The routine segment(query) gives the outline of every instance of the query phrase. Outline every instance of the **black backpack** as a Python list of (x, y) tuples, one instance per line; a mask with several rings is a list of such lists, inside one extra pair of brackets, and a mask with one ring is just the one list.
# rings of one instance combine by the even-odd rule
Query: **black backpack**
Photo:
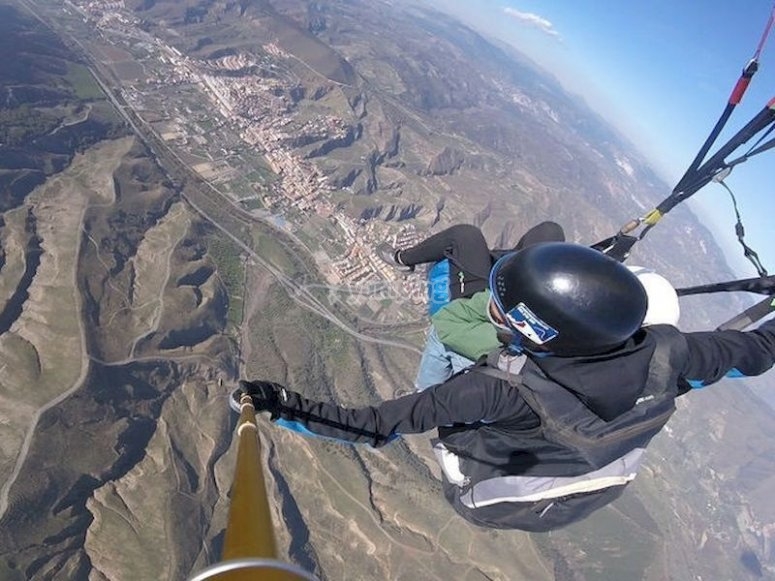
[[(518, 390), (525, 401), (540, 420), (540, 427), (531, 435), (539, 441), (549, 442), (567, 450), (569, 462), (574, 456), (576, 467), (582, 462), (588, 466), (590, 472), (604, 467), (638, 448), (644, 448), (666, 423), (675, 410), (674, 398), (678, 395), (680, 378), (677, 371), (688, 354), (685, 338), (674, 327), (655, 325), (647, 331), (657, 339), (655, 350), (649, 365), (649, 375), (644, 389), (633, 408), (609, 421), (605, 421), (590, 410), (572, 393), (548, 379), (536, 364), (529, 360), (519, 373), (510, 373), (496, 367), (501, 350), (490, 353), (486, 363), (471, 368), (471, 372), (481, 373), (507, 381)], [(548, 498), (534, 502), (506, 502), (473, 508), (460, 500), (476, 482), (462, 489), (445, 481), (445, 496), (460, 514), (473, 523), (488, 527), (540, 531), (552, 530), (580, 520), (619, 497), (627, 485), (615, 486), (558, 498)]]

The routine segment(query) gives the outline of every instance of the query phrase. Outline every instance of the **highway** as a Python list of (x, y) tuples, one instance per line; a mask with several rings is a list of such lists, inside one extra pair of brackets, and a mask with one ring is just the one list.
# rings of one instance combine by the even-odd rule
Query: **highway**
[[(213, 184), (201, 179), (136, 111), (118, 94), (112, 90), (110, 84), (119, 85), (119, 80), (112, 75), (110, 70), (95, 59), (86, 45), (40, 14), (28, 0), (18, 0), (44, 22), (77, 47), (79, 52), (88, 62), (90, 71), (116, 110), (155, 156), (156, 160), (173, 183), (185, 183), (189, 188), (182, 188), (181, 196), (191, 208), (236, 244), (258, 264), (272, 274), (297, 304), (328, 320), (355, 338), (361, 341), (404, 349), (419, 354), (423, 352), (414, 345), (407, 342), (361, 333), (312, 294), (310, 288), (323, 288), (333, 290), (337, 288), (323, 284), (298, 284), (280, 269), (261, 256), (233, 233), (213, 211), (203, 208), (202, 203), (193, 198), (203, 195), (198, 186), (204, 186), (217, 200), (206, 200), (223, 212), (224, 207), (229, 209), (229, 218), (239, 220), (247, 224), (271, 230), (276, 240), (304, 264), (315, 263), (302, 241), (289, 232), (278, 228), (270, 221), (259, 218), (244, 210), (235, 200), (221, 192)], [(385, 325), (389, 330), (396, 330), (396, 325)], [(298, 250), (285, 241), (290, 238)], [(316, 278), (320, 280), (319, 274), (315, 272)]]
[[(230, 218), (239, 220), (251, 226), (269, 229), (273, 232), (274, 238), (299, 260), (320, 280), (319, 274), (308, 265), (315, 262), (300, 240), (291, 234), (274, 226), (271, 222), (255, 217), (244, 210), (233, 200), (208, 183), (201, 180), (156, 133), (122, 98), (111, 90), (107, 83), (110, 73), (100, 66), (80, 41), (70, 36), (55, 22), (42, 16), (36, 6), (27, 0), (17, 0), (38, 19), (61, 35), (66, 35), (66, 41), (77, 46), (81, 55), (90, 63), (89, 68), (98, 83), (117, 111), (126, 121), (137, 137), (145, 143), (169, 178), (175, 183), (182, 182), (190, 186), (188, 193), (183, 187), (180, 195), (190, 208), (220, 231), (252, 259), (254, 263), (270, 273), (298, 305), (329, 321), (359, 341), (402, 349), (418, 354), (423, 352), (411, 343), (361, 333), (335, 313), (312, 293), (312, 288), (337, 290), (329, 285), (300, 283), (296, 282), (279, 268), (264, 258), (231, 231), (214, 212), (205, 210), (200, 202), (191, 198), (202, 194), (198, 186), (207, 186), (207, 193), (218, 198), (218, 203), (208, 200), (221, 210), (228, 208)], [(8, 509), (10, 490), (17, 479), (28, 454), (38, 421), (45, 412), (59, 404), (80, 388), (88, 372), (89, 356), (84, 358), (80, 376), (70, 388), (42, 406), (36, 411), (26, 431), (22, 447), (16, 458), (12, 473), (0, 489), (0, 519)], [(159, 357), (130, 358), (113, 364), (124, 364), (136, 361), (162, 359)], [(82, 345), (86, 346), (83, 323), (79, 315), (79, 321)], [(300, 249), (293, 248), (288, 239)], [(178, 172), (183, 174), (176, 178)]]

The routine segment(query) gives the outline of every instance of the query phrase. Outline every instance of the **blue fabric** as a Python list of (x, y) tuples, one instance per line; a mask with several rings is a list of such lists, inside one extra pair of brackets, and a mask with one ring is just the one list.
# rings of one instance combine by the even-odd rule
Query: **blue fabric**
[[(736, 368), (733, 368), (725, 374), (725, 378), (738, 378), (747, 377), (746, 375)], [(699, 389), (707, 386), (702, 380), (697, 380), (689, 379), (688, 382), (693, 389)]]
[[(272, 422), (276, 425), (303, 435), (305, 436), (348, 444), (359, 444), (363, 442), (355, 442), (348, 440), (319, 435), (306, 427), (301, 422), (280, 418)], [(388, 442), (392, 441), (400, 436), (400, 434), (393, 434), (388, 438)]]
[(450, 302), (451, 298), (450, 289), (450, 264), (448, 259), (444, 259), (434, 264), (430, 269), (427, 276), (428, 290), (428, 307), (429, 315), (433, 315), (441, 308)]
[(301, 434), (306, 436), (321, 437), (308, 429), (302, 423), (295, 421), (287, 420), (280, 418), (275, 421), (274, 424), (279, 426)]
[(416, 389), (420, 391), (445, 382), (456, 373), (473, 365), (473, 361), (448, 349), (438, 338), (435, 328), (431, 326), (427, 335), (426, 343), (419, 367), (415, 382)]

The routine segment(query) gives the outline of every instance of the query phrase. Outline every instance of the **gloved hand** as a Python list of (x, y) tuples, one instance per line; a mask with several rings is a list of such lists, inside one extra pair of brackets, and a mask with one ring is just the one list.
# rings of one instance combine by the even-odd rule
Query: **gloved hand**
[(281, 385), (273, 382), (258, 380), (248, 381), (240, 380), (239, 385), (241, 392), (250, 396), (256, 412), (268, 411), (271, 415), (271, 420), (279, 416), (280, 406), (280, 402), (287, 400), (287, 390)]

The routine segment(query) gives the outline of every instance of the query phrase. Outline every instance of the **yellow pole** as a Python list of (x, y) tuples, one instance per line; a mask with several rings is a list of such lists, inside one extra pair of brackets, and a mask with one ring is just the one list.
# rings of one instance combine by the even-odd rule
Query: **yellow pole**
[(234, 481), (232, 485), (230, 506), (222, 556), (223, 560), (192, 577), (190, 581), (213, 579), (220, 581), (316, 581), (315, 577), (297, 566), (278, 560), (272, 522), (261, 464), (261, 452), (255, 410), (250, 397), (244, 394), (240, 402), (240, 416), (237, 429), (238, 451)]
[(241, 411), (237, 429), (238, 441), (238, 452), (235, 475), (231, 493), (231, 501), (222, 557), (225, 560), (243, 557), (276, 558), (276, 548), (272, 524), (261, 465), (261, 453), (255, 411), (249, 396), (243, 394), (240, 404)]

